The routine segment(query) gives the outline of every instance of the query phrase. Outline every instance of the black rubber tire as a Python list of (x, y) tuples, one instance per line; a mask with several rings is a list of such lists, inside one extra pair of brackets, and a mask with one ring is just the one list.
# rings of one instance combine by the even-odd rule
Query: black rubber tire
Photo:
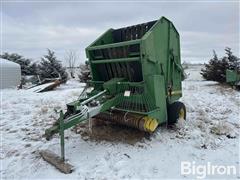
[(168, 124), (171, 125), (176, 123), (179, 118), (179, 115), (182, 108), (184, 112), (184, 116), (183, 119), (186, 120), (186, 109), (185, 105), (181, 102), (179, 101), (177, 101), (169, 105), (168, 106)]

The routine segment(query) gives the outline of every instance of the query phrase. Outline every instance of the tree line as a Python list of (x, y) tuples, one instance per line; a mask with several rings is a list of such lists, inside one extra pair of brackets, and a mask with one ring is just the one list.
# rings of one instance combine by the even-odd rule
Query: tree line
[[(69, 79), (68, 74), (66, 68), (62, 64), (60, 60), (56, 57), (55, 52), (49, 49), (47, 49), (47, 54), (42, 56), (40, 62), (35, 62), (31, 59), (25, 57), (19, 54), (15, 53), (10, 53), (6, 52), (0, 55), (0, 58), (9, 60), (10, 61), (17, 63), (21, 66), (21, 73), (23, 77), (26, 76), (35, 76), (35, 80), (37, 81), (42, 80), (48, 78), (59, 78), (63, 84), (64, 83)], [(74, 51), (70, 51), (66, 53), (65, 59), (68, 64), (69, 68), (70, 75), (73, 79), (74, 77), (75, 65), (76, 65), (77, 57), (76, 53)], [(87, 64), (81, 64), (80, 67), (81, 71), (78, 76), (79, 76), (80, 80), (85, 82), (85, 80), (88, 75), (89, 74), (85, 72), (90, 72), (89, 68)]]

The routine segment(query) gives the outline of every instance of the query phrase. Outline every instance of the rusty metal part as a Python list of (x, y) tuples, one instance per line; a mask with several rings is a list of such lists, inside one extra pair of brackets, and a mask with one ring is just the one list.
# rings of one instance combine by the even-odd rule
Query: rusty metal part
[(103, 112), (95, 116), (94, 118), (100, 119), (108, 121), (117, 123), (123, 125), (125, 125), (129, 127), (136, 128), (142, 131), (150, 132), (154, 132), (158, 124), (157, 120), (150, 117), (136, 114), (127, 112), (115, 111), (111, 111), (113, 112)]

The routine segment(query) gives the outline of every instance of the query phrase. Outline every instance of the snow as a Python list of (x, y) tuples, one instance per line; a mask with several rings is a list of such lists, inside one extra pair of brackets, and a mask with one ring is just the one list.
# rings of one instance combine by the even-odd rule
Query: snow
[[(105, 141), (92, 141), (86, 140), (78, 134), (71, 130), (67, 130), (65, 144), (66, 154), (67, 160), (76, 168), (72, 174), (63, 174), (47, 163), (39, 156), (39, 150), (47, 149), (60, 154), (59, 136), (55, 135), (51, 141), (47, 141), (42, 136), (46, 128), (50, 127), (58, 116), (53, 109), (66, 109), (65, 104), (76, 99), (83, 88), (82, 84), (72, 80), (58, 87), (53, 91), (41, 93), (36, 93), (25, 90), (1, 90), (1, 122), (0, 127), (2, 136), (0, 157), (1, 163), (1, 174), (4, 179), (22, 179), (26, 178), (31, 179), (57, 179), (61, 178), (70, 179), (83, 179), (87, 178), (100, 179), (149, 179), (182, 178), (197, 178), (193, 175), (184, 176), (180, 174), (181, 161), (194, 161), (198, 164), (206, 164), (208, 161), (215, 165), (230, 165), (239, 166), (239, 130), (240, 126), (239, 117), (240, 93), (228, 87), (222, 86), (215, 82), (201, 80), (199, 73), (201, 67), (195, 65), (186, 70), (189, 76), (183, 83), (183, 96), (181, 100), (184, 102), (187, 108), (187, 121), (182, 124), (177, 124), (176, 128), (168, 129), (164, 125), (160, 126), (153, 135), (134, 144), (130, 144), (124, 141), (117, 142)], [(208, 178), (239, 178), (239, 175), (209, 175)]]

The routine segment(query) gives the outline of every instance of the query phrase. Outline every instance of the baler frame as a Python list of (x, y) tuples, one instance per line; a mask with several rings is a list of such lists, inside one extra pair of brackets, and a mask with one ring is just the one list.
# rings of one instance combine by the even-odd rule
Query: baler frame
[[(124, 118), (129, 113), (128, 117), (131, 121), (125, 122), (114, 115), (114, 120), (132, 127), (149, 132), (153, 132), (159, 124), (166, 122), (175, 122), (177, 117), (186, 119), (186, 110), (184, 105), (179, 102), (175, 103), (182, 95), (181, 81), (183, 80), (183, 69), (181, 65), (180, 52), (180, 41), (178, 33), (172, 22), (163, 17), (159, 20), (118, 29), (109, 29), (101, 36), (89, 46), (86, 49), (86, 54), (90, 65), (92, 80), (87, 83), (87, 87), (93, 87), (92, 92), (83, 92), (77, 101), (67, 104), (67, 112), (60, 111), (60, 117), (53, 127), (46, 130), (45, 134), (48, 140), (54, 133), (60, 133), (61, 151), (61, 156), (64, 161), (65, 158), (64, 151), (64, 130), (72, 127), (92, 117), (106, 118), (108, 121), (108, 111), (114, 111), (118, 114), (124, 114)], [(185, 113), (180, 117), (180, 111)], [(167, 119), (174, 119), (170, 121)]]

